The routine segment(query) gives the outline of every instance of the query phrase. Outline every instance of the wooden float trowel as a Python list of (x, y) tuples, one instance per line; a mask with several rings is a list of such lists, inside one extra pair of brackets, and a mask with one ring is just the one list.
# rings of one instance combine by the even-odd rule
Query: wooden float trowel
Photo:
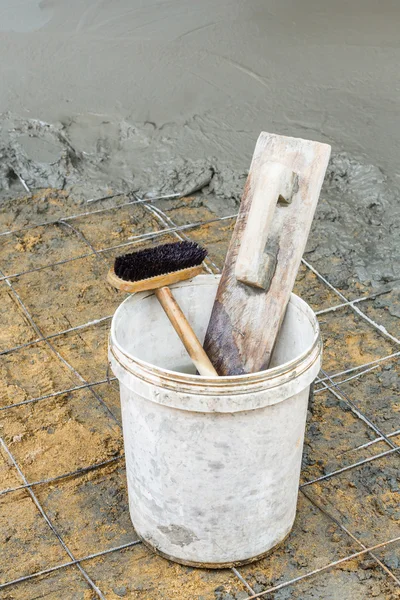
[(244, 191), (236, 224), (228, 251), (205, 340), (204, 348), (219, 375), (236, 375), (256, 372), (268, 368), (275, 341), (282, 323), (308, 237), (328, 162), (331, 149), (329, 145), (307, 140), (281, 136), (262, 132), (258, 139)]

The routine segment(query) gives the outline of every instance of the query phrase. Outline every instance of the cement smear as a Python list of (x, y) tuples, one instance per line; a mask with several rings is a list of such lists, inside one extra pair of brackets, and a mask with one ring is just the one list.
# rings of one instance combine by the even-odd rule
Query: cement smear
[(376, 285), (383, 282), (392, 282), (400, 279), (400, 197), (399, 190), (390, 185), (386, 176), (376, 167), (361, 161), (344, 152), (334, 153), (329, 165), (307, 250), (310, 261), (318, 265), (321, 271), (329, 274), (329, 281), (339, 287), (346, 287), (346, 280), (354, 277), (362, 283)]
[[(90, 117), (75, 118), (62, 123), (50, 124), (35, 120), (29, 120), (6, 114), (0, 120), (0, 197), (5, 198), (20, 195), (23, 190), (20, 177), (32, 189), (52, 187), (66, 190), (81, 202), (112, 193), (133, 191), (153, 195), (173, 193), (188, 195), (197, 192), (199, 200), (219, 215), (231, 214), (237, 210), (246, 177), (245, 169), (235, 168), (220, 157), (198, 158), (183, 157), (178, 143), (179, 131), (165, 135), (149, 123), (135, 124), (124, 121), (116, 122)], [(344, 289), (354, 280), (375, 286), (400, 280), (400, 248), (398, 243), (400, 227), (400, 194), (380, 169), (345, 152), (334, 152), (327, 173), (307, 249), (307, 256), (334, 285)]]

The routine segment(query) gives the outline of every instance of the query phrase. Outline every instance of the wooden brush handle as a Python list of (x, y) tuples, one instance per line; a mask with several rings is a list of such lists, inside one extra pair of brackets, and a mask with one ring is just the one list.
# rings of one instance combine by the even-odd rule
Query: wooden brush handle
[(168, 317), (176, 332), (181, 340), (200, 375), (210, 377), (217, 377), (218, 375), (215, 369), (210, 361), (201, 344), (182, 311), (175, 299), (171, 291), (168, 287), (155, 289), (155, 294)]

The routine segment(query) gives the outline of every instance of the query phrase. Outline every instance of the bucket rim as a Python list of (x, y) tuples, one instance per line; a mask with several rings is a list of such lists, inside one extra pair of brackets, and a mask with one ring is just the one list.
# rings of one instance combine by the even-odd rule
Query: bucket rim
[[(125, 369), (135, 375), (152, 383), (157, 382), (168, 387), (168, 383), (173, 386), (180, 385), (193, 389), (193, 393), (221, 393), (222, 389), (226, 392), (240, 394), (244, 387), (272, 381), (282, 377), (287, 381), (296, 378), (311, 367), (321, 354), (322, 344), (318, 320), (314, 312), (308, 304), (296, 294), (292, 293), (289, 302), (298, 308), (308, 319), (314, 330), (313, 340), (307, 349), (293, 359), (275, 367), (254, 373), (228, 376), (208, 377), (195, 374), (182, 373), (161, 367), (140, 359), (126, 351), (117, 340), (116, 328), (119, 315), (126, 303), (131, 303), (135, 297), (139, 300), (154, 295), (154, 290), (130, 295), (119, 306), (114, 313), (111, 324), (109, 340), (109, 350), (113, 358)], [(184, 281), (170, 287), (173, 289), (210, 284), (211, 279), (219, 279), (221, 275), (207, 274), (202, 274), (190, 280)]]

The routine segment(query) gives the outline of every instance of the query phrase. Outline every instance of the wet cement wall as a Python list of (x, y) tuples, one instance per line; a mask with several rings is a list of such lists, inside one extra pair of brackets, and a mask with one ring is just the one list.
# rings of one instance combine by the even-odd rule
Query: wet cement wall
[[(50, 121), (91, 114), (86, 124), (90, 129), (97, 114), (111, 120), (125, 118), (134, 123), (145, 123), (180, 145), (181, 154), (195, 159), (214, 154), (231, 162), (233, 166), (247, 166), (259, 131), (264, 130), (330, 141), (336, 148), (367, 155), (369, 161), (396, 178), (400, 146), (399, 123), (400, 5), (396, 0), (338, 0), (328, 3), (312, 0), (201, 0), (164, 0), (156, 2), (145, 0), (0, 0), (0, 45), (1, 67), (0, 112), (11, 111), (26, 118), (34, 117)], [(90, 144), (90, 134), (82, 135)]]

